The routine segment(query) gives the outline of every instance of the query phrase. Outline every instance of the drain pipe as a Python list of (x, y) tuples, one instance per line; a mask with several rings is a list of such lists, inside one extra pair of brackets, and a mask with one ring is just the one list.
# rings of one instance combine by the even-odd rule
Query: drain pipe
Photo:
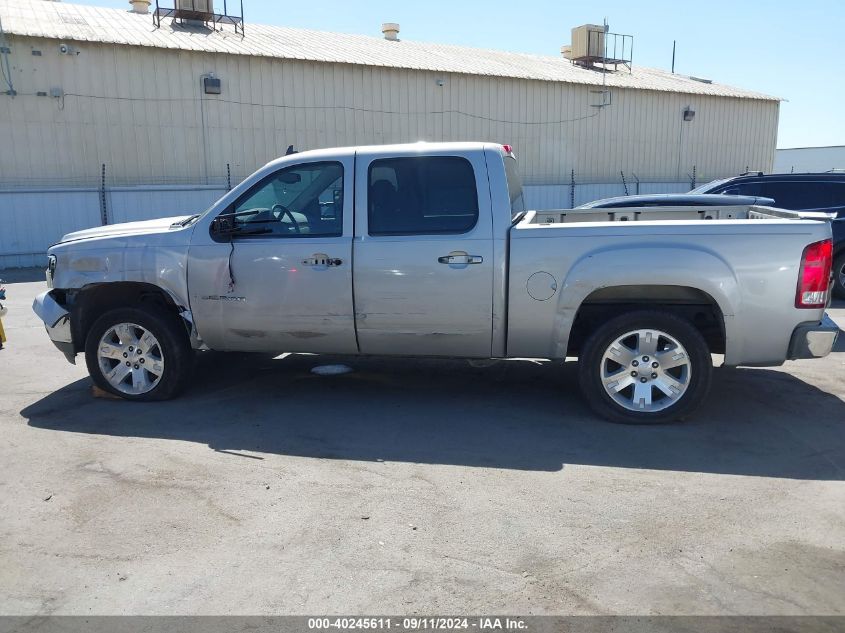
[[(0, 49), (3, 53), (3, 59), (5, 67), (5, 71), (2, 73), (8, 87), (7, 94), (13, 97), (17, 94), (14, 88), (12, 78), (10, 67), (8, 59), (9, 54), (9, 50), (6, 39), (5, 33), (2, 26), (2, 21), (0, 18)], [(4, 70), (1, 67), (0, 70)]]

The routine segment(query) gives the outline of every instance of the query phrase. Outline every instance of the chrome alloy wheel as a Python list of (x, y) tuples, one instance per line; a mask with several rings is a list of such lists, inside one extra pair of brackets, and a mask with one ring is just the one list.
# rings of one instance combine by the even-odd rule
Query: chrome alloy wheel
[(838, 278), (839, 283), (842, 288), (845, 288), (845, 262), (844, 260), (840, 268), (837, 272)]
[(161, 345), (153, 334), (141, 326), (131, 323), (121, 323), (113, 326), (107, 330), (100, 340), (97, 353), (99, 367), (103, 376), (114, 389), (129, 395), (139, 395), (151, 391), (160, 381), (164, 371), (164, 357)]
[(663, 410), (679, 401), (689, 388), (692, 368), (690, 358), (679, 341), (663, 331), (651, 329), (640, 329), (625, 333), (608, 346), (603, 355), (601, 363), (601, 380), (607, 394), (618, 404), (628, 410), (638, 412), (655, 412)]

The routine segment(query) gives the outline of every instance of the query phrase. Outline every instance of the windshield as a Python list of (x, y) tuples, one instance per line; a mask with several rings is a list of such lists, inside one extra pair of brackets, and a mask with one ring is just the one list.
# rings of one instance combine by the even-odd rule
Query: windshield
[(504, 163), (512, 213), (512, 218), (525, 210), (521, 179), (518, 172), (518, 167), (516, 159), (512, 156), (504, 156)]

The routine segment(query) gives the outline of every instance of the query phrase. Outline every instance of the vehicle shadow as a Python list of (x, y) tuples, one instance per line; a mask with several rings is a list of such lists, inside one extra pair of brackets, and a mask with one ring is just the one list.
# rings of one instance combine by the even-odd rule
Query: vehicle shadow
[[(472, 368), (464, 361), (357, 358), (293, 355), (277, 360), (262, 355), (205, 353), (198, 359), (193, 386), (180, 399), (158, 403), (139, 403), (92, 398), (89, 379), (76, 381), (20, 411), (33, 427), (76, 433), (170, 439), (203, 443), (218, 451), (260, 458), (264, 453), (316, 458), (444, 464), (553, 472), (571, 464), (825, 480), (845, 480), (845, 402), (786, 373), (757, 369), (720, 369), (715, 372), (713, 391), (707, 404), (684, 424), (634, 427), (607, 423), (592, 414), (578, 393), (576, 365), (507, 360), (486, 368)], [(331, 378), (310, 373), (312, 366), (345, 361), (356, 371)]]

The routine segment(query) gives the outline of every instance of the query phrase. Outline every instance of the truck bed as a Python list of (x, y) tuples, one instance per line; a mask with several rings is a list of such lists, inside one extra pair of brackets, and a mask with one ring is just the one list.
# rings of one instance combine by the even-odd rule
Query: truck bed
[(764, 219), (799, 219), (826, 220), (831, 219), (826, 213), (793, 211), (760, 206), (732, 205), (730, 206), (671, 206), (582, 209), (561, 209), (534, 211), (528, 211), (520, 224), (545, 225), (557, 224), (652, 221), (731, 220)]

